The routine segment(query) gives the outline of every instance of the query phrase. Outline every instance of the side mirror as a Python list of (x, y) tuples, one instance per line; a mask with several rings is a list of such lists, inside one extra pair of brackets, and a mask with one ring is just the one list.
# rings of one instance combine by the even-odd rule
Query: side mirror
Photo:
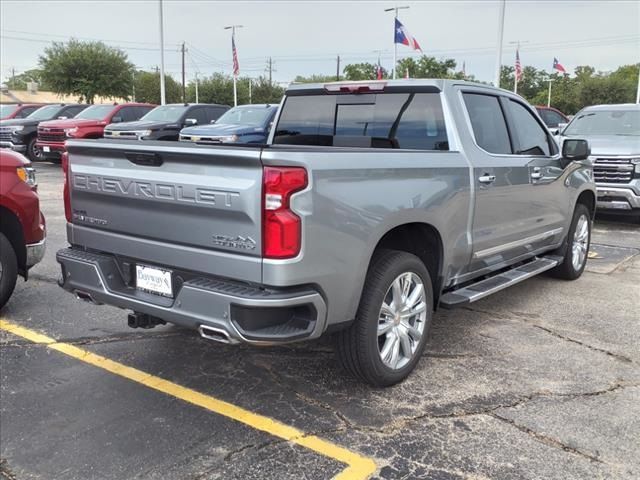
[(574, 161), (586, 160), (590, 155), (590, 149), (589, 145), (587, 141), (583, 139), (565, 139), (562, 146), (562, 157), (566, 160), (567, 164)]
[(198, 124), (198, 123), (197, 119), (191, 118), (186, 118), (184, 122), (185, 126), (193, 126)]
[(121, 123), (123, 120), (124, 119), (120, 116), (115, 116), (111, 118), (111, 123)]
[(216, 122), (216, 120), (212, 120), (211, 119), (210, 124), (215, 124)]
[(557, 128), (556, 133), (553, 134), (555, 135), (559, 135), (565, 128), (568, 124), (569, 123), (557, 123), (559, 124), (555, 127)]

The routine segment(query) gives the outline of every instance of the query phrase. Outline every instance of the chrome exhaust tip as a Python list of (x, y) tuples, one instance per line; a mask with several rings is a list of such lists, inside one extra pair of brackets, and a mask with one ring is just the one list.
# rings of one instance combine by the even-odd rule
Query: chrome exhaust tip
[(101, 303), (94, 300), (92, 296), (88, 293), (83, 291), (77, 290), (74, 292), (77, 299), (85, 301), (91, 303), (95, 305), (101, 305)]
[(209, 326), (203, 325), (198, 326), (198, 330), (202, 338), (203, 338), (221, 343), (228, 344), (237, 343), (232, 341), (227, 332), (224, 330)]

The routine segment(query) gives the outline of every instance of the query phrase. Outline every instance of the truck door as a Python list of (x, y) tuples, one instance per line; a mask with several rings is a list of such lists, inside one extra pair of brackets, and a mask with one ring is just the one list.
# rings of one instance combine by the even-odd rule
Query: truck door
[(472, 230), (472, 255), (469, 271), (499, 268), (526, 256), (555, 238), (554, 233), (546, 230), (536, 193), (532, 187), (531, 176), (534, 172), (530, 165), (532, 158), (538, 151), (521, 152), (514, 122), (508, 123), (508, 119), (514, 118), (510, 110), (509, 99), (491, 92), (478, 89), (471, 91), (463, 91), (462, 95), (471, 130), (464, 148), (472, 163), (475, 186), (475, 206)]

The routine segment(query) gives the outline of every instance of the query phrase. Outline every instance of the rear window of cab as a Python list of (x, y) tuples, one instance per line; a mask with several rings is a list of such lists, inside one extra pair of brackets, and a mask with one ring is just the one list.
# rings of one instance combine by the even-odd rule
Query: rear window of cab
[(436, 93), (367, 93), (354, 95), (333, 95), (325, 94), (288, 96), (285, 100), (274, 136), (274, 144), (309, 145), (342, 147), (387, 148), (421, 150), (437, 150), (441, 151), (449, 149), (440, 95)]

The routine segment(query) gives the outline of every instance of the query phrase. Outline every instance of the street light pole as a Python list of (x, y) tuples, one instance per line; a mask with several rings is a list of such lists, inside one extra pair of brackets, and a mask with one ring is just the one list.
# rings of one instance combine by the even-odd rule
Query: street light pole
[(163, 21), (163, 0), (159, 0), (159, 20), (160, 42), (160, 54), (161, 56), (160, 75), (161, 105), (165, 105), (166, 101), (165, 92), (165, 84), (164, 61), (164, 44)]
[(400, 7), (396, 6), (396, 7), (384, 9), (385, 12), (394, 11), (394, 50), (393, 63), (394, 61), (393, 68), (393, 79), (397, 79), (396, 69), (397, 71), (397, 44), (395, 41), (395, 21), (398, 17), (398, 10), (407, 9), (411, 8), (408, 6), (402, 6)]
[[(232, 40), (233, 50), (232, 54), (237, 58), (237, 50), (235, 46), (235, 29), (244, 27), (241, 25), (231, 25), (229, 26), (225, 26), (224, 29), (227, 30), (231, 29), (232, 33)], [(234, 106), (237, 106), (237, 75), (234, 67), (233, 76), (233, 88), (234, 102)]]
[(504, 23), (505, 14), (506, 0), (501, 0), (500, 4), (499, 17), (497, 47), (496, 65), (496, 69), (494, 83), (494, 87), (500, 87), (501, 68), (502, 54)]

